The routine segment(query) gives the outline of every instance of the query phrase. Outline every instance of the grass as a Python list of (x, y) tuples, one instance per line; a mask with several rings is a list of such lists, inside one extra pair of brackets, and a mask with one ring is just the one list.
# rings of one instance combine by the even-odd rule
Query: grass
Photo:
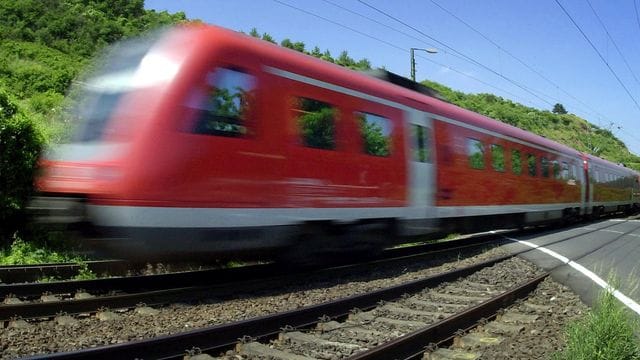
[[(97, 276), (88, 267), (85, 261), (82, 257), (65, 252), (23, 241), (21, 238), (15, 238), (12, 244), (7, 248), (0, 250), (0, 265), (28, 265), (46, 263), (76, 263), (81, 265), (77, 275), (72, 278), (72, 280), (82, 280), (95, 279)], [(47, 277), (39, 280), (41, 282), (57, 281), (58, 279), (54, 277)]]
[(639, 334), (640, 328), (638, 321), (630, 315), (628, 310), (608, 291), (602, 291), (594, 308), (583, 318), (569, 325), (566, 330), (567, 344), (564, 350), (555, 354), (553, 360), (640, 360), (640, 343), (638, 337), (634, 334)]
[(78, 256), (66, 252), (24, 241), (19, 238), (15, 238), (12, 244), (7, 248), (0, 250), (0, 265), (25, 265), (45, 263), (68, 262), (82, 262), (85, 260)]

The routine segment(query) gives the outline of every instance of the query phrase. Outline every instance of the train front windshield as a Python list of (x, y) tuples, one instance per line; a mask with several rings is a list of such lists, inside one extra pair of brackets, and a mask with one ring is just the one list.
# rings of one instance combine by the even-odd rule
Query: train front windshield
[(153, 85), (153, 79), (149, 77), (148, 68), (145, 75), (144, 67), (154, 60), (150, 51), (164, 31), (153, 33), (143, 37), (118, 43), (109, 49), (106, 53), (96, 64), (87, 79), (78, 83), (79, 87), (76, 91), (76, 100), (71, 116), (79, 123), (72, 142), (85, 142), (98, 141), (103, 136), (108, 123), (119, 103), (126, 94), (139, 87)]

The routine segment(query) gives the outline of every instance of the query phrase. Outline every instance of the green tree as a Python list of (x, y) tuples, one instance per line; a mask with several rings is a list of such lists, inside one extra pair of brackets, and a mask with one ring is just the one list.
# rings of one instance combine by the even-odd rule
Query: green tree
[(355, 62), (348, 54), (346, 50), (341, 52), (339, 56), (335, 61), (335, 63), (342, 66), (351, 68), (355, 67)]
[(567, 112), (563, 105), (559, 103), (556, 103), (553, 107), (552, 112), (556, 114), (567, 114)]
[(33, 122), (25, 116), (5, 90), (0, 89), (0, 222), (0, 238), (5, 241), (21, 226), (24, 221), (21, 211), (24, 207), (29, 197), (33, 192), (32, 181), (38, 156), (42, 148), (44, 140)]
[(261, 38), (261, 37), (257, 29), (257, 28), (253, 27), (249, 33), (249, 35), (255, 38)]
[(275, 44), (276, 44), (276, 42), (273, 37), (269, 34), (265, 32), (265, 33), (262, 34), (261, 39), (268, 42)]
[(333, 63), (335, 62), (334, 58), (331, 55), (330, 51), (327, 49), (321, 56), (320, 58), (323, 60)]
[(287, 38), (283, 40), (282, 40), (280, 44), (283, 47), (295, 50), (299, 52), (305, 53), (305, 44), (302, 42), (293, 42), (289, 39)]
[(316, 58), (320, 58), (322, 57), (322, 53), (319, 47), (317, 46), (315, 46), (311, 52), (310, 55), (316, 57)]

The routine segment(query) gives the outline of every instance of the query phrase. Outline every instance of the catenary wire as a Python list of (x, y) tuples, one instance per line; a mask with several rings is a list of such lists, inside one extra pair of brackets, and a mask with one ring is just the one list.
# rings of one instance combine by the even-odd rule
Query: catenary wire
[(636, 18), (636, 22), (638, 26), (639, 32), (640, 30), (640, 14), (638, 8), (637, 1), (640, 1), (638, 0), (631, 0), (633, 1)]
[[(604, 30), (607, 36), (612, 43), (625, 64), (627, 68), (632, 75), (636, 83), (640, 85), (640, 82), (622, 52), (613, 38), (610, 34), (607, 28), (604, 23), (599, 16), (589, 0), (586, 1), (600, 24)], [(634, 3), (635, 5), (635, 0)]]
[(455, 53), (463, 57), (468, 61), (494, 74), (521, 89), (552, 107), (553, 104), (539, 96), (536, 92), (540, 93), (512, 79), (485, 65), (471, 57), (459, 51), (445, 43), (427, 34), (413, 26), (369, 4), (362, 0), (357, 0), (362, 4), (399, 23), (411, 29), (425, 37), (437, 43)]
[[(424, 40), (406, 32), (390, 26), (370, 17), (357, 12), (329, 0), (322, 0), (322, 1), (357, 16), (365, 19), (381, 26), (425, 44), (430, 47), (436, 47), (432, 44), (424, 41)], [(425, 59), (433, 63), (444, 67), (455, 72), (470, 78), (481, 83), (504, 92), (510, 95), (530, 103), (535, 106), (531, 101), (515, 94), (485, 82), (455, 69), (449, 66), (446, 66), (421, 56), (416, 56)], [(443, 49), (443, 52), (463, 61), (469, 61), (456, 53), (449, 52)], [(551, 96), (545, 95), (550, 98), (552, 98)], [(404, 48), (403, 51), (407, 52)]]
[(632, 100), (638, 109), (640, 111), (640, 105), (628, 89), (621, 80), (615, 71), (611, 67), (594, 44), (584, 32), (565, 8), (559, 1), (560, 0), (555, 0), (556, 4), (561, 8), (565, 15), (569, 18), (572, 23), (578, 30), (596, 53), (601, 60), (606, 66), (627, 94)]
[(430, 0), (433, 4), (449, 15), (457, 20), (476, 33), (510, 57), (512, 58), (532, 72), (540, 77), (572, 99), (588, 109), (591, 114), (597, 117), (607, 117), (602, 114), (561, 87), (557, 83), (553, 81), (520, 58), (515, 55), (474, 27), (466, 21), (455, 14), (434, 0)]
[[(407, 49), (398, 46), (392, 43), (363, 32), (349, 26), (340, 23), (304, 9), (287, 3), (280, 0), (272, 0), (275, 2), (306, 14), (323, 20), (356, 33), (394, 48), (405, 53), (409, 53)], [(434, 64), (450, 70), (488, 86), (525, 101), (529, 101), (509, 91), (491, 84), (465, 73), (452, 67), (422, 56), (417, 56)]]

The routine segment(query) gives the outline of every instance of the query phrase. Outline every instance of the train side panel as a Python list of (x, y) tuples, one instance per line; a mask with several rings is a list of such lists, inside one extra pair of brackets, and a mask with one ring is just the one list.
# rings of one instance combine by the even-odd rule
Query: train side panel
[(514, 138), (510, 136), (453, 119), (443, 118), (435, 122), (436, 145), (438, 149), (438, 161), (436, 206), (438, 207), (440, 217), (447, 218), (477, 216), (476, 222), (484, 222), (483, 217), (494, 215), (504, 215), (498, 222), (506, 226), (522, 224), (579, 214), (583, 205), (584, 182), (580, 172), (581, 164), (577, 153), (566, 153)]

